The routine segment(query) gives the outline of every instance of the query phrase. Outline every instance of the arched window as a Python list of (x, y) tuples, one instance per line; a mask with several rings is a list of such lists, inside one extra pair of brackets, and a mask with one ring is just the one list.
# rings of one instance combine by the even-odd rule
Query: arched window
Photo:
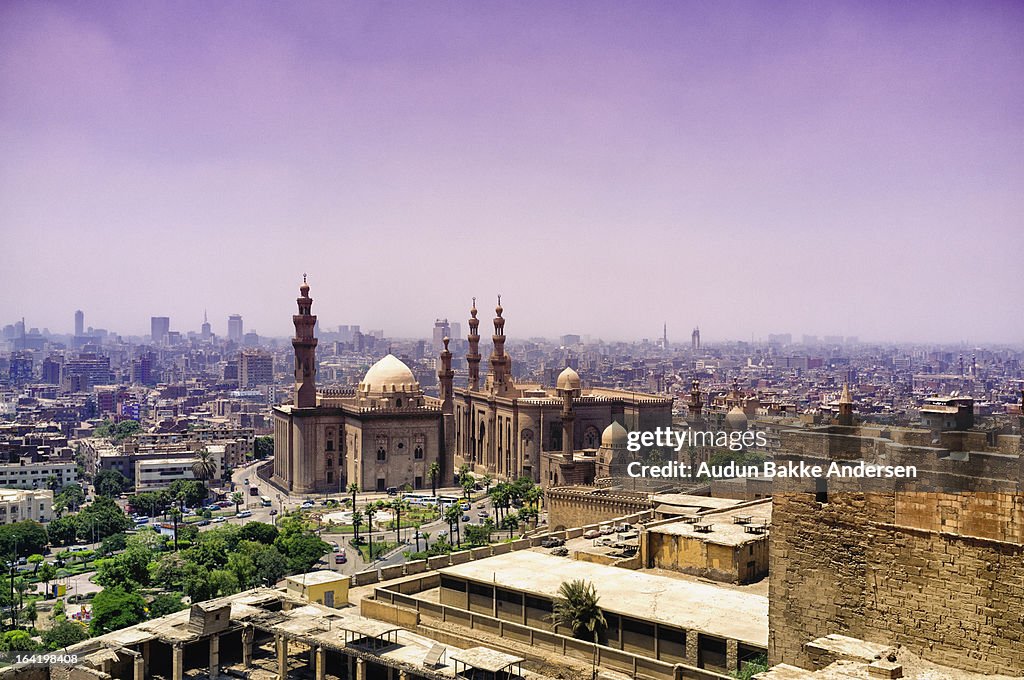
[(386, 451), (383, 447), (379, 447), (377, 451), (377, 461), (386, 461)]
[(397, 408), (401, 408), (402, 406), (402, 400), (401, 398), (397, 398), (396, 401), (396, 406)]
[(418, 445), (414, 450), (414, 458), (419, 460), (423, 458), (423, 447)]

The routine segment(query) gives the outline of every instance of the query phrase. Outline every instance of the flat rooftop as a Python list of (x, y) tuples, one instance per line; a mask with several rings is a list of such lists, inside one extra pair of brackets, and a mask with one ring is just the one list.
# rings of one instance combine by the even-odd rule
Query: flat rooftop
[[(772, 513), (771, 499), (764, 499), (758, 502), (699, 514), (699, 524), (711, 525), (711, 531), (705, 533), (695, 531), (694, 523), (681, 520), (649, 527), (649, 532), (668, 535), (687, 536), (710, 544), (734, 546), (767, 539), (767, 533), (751, 533), (746, 527), (762, 525), (765, 521), (770, 525)], [(738, 518), (745, 523), (737, 523)]]
[(331, 570), (319, 570), (286, 577), (286, 581), (305, 587), (348, 580), (350, 577)]
[(557, 557), (535, 551), (519, 551), (442, 569), (440, 573), (554, 599), (561, 584), (566, 581), (580, 579), (592, 582), (600, 598), (600, 605), (605, 611), (706, 633), (763, 647), (768, 645), (768, 597), (685, 580)]
[(650, 500), (656, 504), (663, 504), (676, 508), (689, 509), (696, 512), (729, 508), (744, 502), (743, 500), (677, 493), (659, 493), (651, 495)]

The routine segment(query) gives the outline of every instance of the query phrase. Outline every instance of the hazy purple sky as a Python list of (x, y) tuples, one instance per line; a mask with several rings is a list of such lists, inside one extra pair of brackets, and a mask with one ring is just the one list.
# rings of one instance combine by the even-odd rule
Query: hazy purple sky
[(843, 334), (879, 339), (1022, 341), (1024, 331), (1024, 3), (537, 2), (393, 3), (4, 2), (0, 10), (0, 325), (24, 315), (29, 325), (68, 332), (75, 308), (85, 309), (87, 325), (145, 334), (151, 315), (169, 315), (174, 330), (197, 330), (206, 307), (219, 334), (234, 311), (261, 334), (288, 334), (301, 274), (307, 270), (321, 324), (357, 323), (396, 335), (427, 335), (435, 315), (464, 319), (473, 294), (489, 320), (496, 293), (502, 292), (510, 336), (586, 333), (612, 338), (657, 337), (667, 319), (670, 337), (681, 340), (699, 322), (706, 339), (763, 337), (772, 332)]

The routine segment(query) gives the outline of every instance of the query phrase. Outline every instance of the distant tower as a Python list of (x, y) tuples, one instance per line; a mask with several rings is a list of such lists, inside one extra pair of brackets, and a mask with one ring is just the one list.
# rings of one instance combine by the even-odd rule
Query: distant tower
[(317, 317), (311, 314), (312, 299), (308, 296), (309, 288), (304, 274), (299, 298), (297, 298), (298, 314), (292, 316), (295, 329), (295, 336), (292, 341), (295, 354), (295, 392), (294, 405), (298, 408), (310, 408), (316, 406), (316, 393), (315, 380), (316, 366), (315, 351), (317, 344), (313, 331)]
[(668, 349), (667, 328), (667, 322), (663, 322), (663, 330), (662, 349)]
[(241, 343), (244, 335), (243, 328), (243, 319), (241, 315), (237, 314), (229, 315), (228, 324), (228, 340), (237, 343)]
[(452, 368), (452, 354), (449, 348), (450, 337), (443, 337), (443, 344), (444, 348), (440, 354), (441, 368), (438, 372), (440, 388), (442, 419), (442, 430), (444, 445), (444, 449), (439, 459), (441, 469), (439, 478), (447, 478), (453, 467), (449, 462), (452, 458), (455, 450), (455, 424), (454, 417), (453, 384), (454, 372)]
[(963, 378), (965, 374), (964, 365), (964, 359), (962, 354), (960, 355), (959, 356), (959, 373), (961, 378)]
[(168, 340), (170, 325), (170, 321), (169, 317), (151, 317), (151, 339), (154, 344), (166, 344)]
[(212, 337), (212, 332), (210, 322), (209, 324), (206, 310), (204, 310), (204, 320), (201, 326), (201, 338), (208, 339)]
[(562, 426), (562, 454), (567, 462), (572, 460), (574, 448), (574, 426), (575, 414), (573, 406), (573, 399), (581, 394), (581, 381), (578, 374), (570, 366), (561, 372), (556, 381), (556, 391), (563, 401), (563, 406), (561, 414)]
[(495, 311), (496, 316), (493, 320), (494, 328), (494, 333), (492, 337), (493, 349), (490, 358), (490, 367), (491, 383), (494, 389), (500, 391), (505, 387), (509, 378), (509, 358), (504, 351), (505, 336), (504, 331), (503, 307), (501, 305), (501, 296), (498, 295)]
[(474, 296), (470, 312), (471, 316), (469, 320), (468, 351), (466, 357), (468, 366), (469, 382), (469, 389), (474, 390), (479, 390), (479, 369), (481, 358), (479, 351), (479, 344), (480, 336), (478, 332), (479, 321), (477, 318), (477, 310)]
[(689, 404), (690, 417), (691, 422), (700, 420), (702, 407), (702, 396), (700, 390), (700, 383), (698, 378), (693, 378), (691, 385), (690, 401)]
[(691, 337), (692, 349), (695, 351), (699, 351), (701, 346), (700, 334), (699, 327), (695, 327), (693, 331)]
[(74, 315), (75, 337), (82, 337), (84, 333), (84, 312), (81, 310), (77, 310)]
[(443, 319), (436, 319), (433, 329), (433, 338), (432, 336), (433, 351), (438, 352), (442, 351), (443, 339), (451, 337), (451, 328), (447, 318)]
[(837, 402), (838, 410), (838, 424), (842, 426), (853, 426), (853, 402), (848, 385), (844, 383), (844, 386), (839, 401)]

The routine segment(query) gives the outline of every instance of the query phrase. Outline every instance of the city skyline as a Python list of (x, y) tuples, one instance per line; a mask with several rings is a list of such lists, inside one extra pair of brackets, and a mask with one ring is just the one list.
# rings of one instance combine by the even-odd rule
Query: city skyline
[(7, 3), (0, 16), (0, 150), (8, 161), (0, 171), (0, 288), (0, 319), (55, 329), (69, 327), (74, 309), (86, 310), (86, 324), (145, 335), (151, 315), (170, 316), (173, 330), (199, 329), (201, 298), (219, 335), (229, 313), (242, 313), (246, 329), (285, 338), (301, 272), (308, 272), (321, 319), (385, 329), (397, 337), (424, 334), (437, 315), (462, 320), (474, 294), (486, 324), (498, 292), (505, 295), (510, 337), (578, 333), (613, 339), (658, 338), (665, 319), (676, 342), (700, 324), (710, 341), (786, 332), (842, 335), (897, 342), (1022, 342), (1024, 318), (1011, 312), (1024, 294), (1021, 155), (1024, 56), (1019, 49), (1024, 9), (1012, 2), (970, 7), (781, 4), (774, 7), (587, 4), (493, 6), (425, 5), (415, 7), (304, 5), (301, 12), (268, 5), (106, 5)]

